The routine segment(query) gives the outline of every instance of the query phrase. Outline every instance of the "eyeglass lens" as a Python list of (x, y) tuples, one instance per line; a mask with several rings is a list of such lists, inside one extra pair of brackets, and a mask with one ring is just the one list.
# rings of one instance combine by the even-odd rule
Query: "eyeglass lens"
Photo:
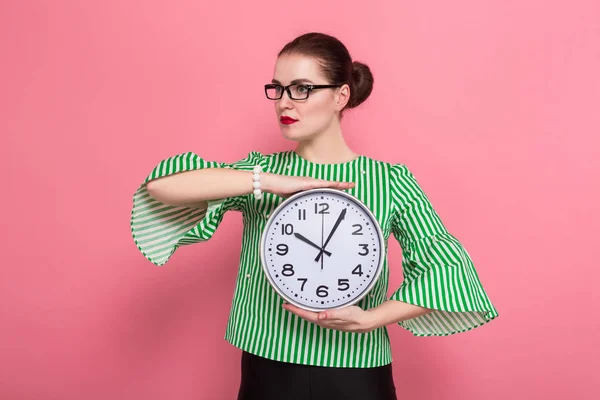
[[(289, 87), (290, 92), (293, 99), (307, 99), (309, 91), (307, 86), (301, 85), (296, 84)], [(273, 85), (273, 87), (268, 87), (266, 90), (268, 97), (272, 99), (277, 99), (282, 96), (283, 88), (281, 85)]]

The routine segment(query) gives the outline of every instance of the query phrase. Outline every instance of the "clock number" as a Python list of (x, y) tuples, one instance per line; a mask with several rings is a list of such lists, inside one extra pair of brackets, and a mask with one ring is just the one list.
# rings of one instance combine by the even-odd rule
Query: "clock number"
[[(327, 203), (315, 203), (315, 214), (329, 214), (329, 211), (327, 211), (329, 208), (329, 204)], [(321, 210), (318, 210), (319, 207), (321, 207)]]
[(338, 290), (341, 291), (345, 291), (349, 289), (349, 279), (338, 279)]
[(359, 244), (359, 246), (361, 246), (365, 251), (365, 253), (359, 252), (358, 254), (362, 256), (366, 256), (369, 252), (368, 248), (368, 244)]
[(306, 209), (298, 209), (298, 219), (301, 220), (306, 220)]
[(302, 292), (304, 288), (305, 283), (306, 285), (307, 279), (308, 278), (298, 278), (298, 281), (302, 281), (301, 290)]
[(362, 265), (360, 264), (358, 264), (357, 267), (356, 267), (352, 270), (352, 274), (358, 275), (361, 276), (363, 275), (362, 269)]
[(291, 264), (284, 264), (283, 266), (282, 275), (289, 277), (294, 275), (293, 265)]
[(320, 285), (322, 286), (317, 287), (316, 292), (317, 296), (320, 297), (327, 297), (328, 295), (328, 291), (327, 293), (328, 287), (324, 285)]
[(289, 249), (287, 244), (278, 244), (277, 247), (277, 254), (281, 256), (285, 255), (287, 254)]
[(283, 224), (281, 225), (282, 231), (282, 235), (292, 235), (293, 233), (293, 225), (291, 224)]
[(356, 231), (352, 232), (352, 235), (363, 235), (362, 230), (362, 225), (360, 224), (354, 224), (353, 227), (358, 227)]

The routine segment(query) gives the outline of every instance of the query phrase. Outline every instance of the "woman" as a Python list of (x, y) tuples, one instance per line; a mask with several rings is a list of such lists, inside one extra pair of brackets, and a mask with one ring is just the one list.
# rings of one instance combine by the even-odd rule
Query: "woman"
[[(373, 84), (372, 74), (366, 65), (352, 60), (345, 46), (334, 37), (319, 33), (307, 33), (288, 43), (279, 53), (274, 70), (273, 81), (265, 86), (265, 94), (274, 104), (282, 135), (298, 144), (295, 150), (268, 154), (252, 151), (244, 159), (232, 164), (205, 160), (191, 152), (162, 160), (135, 193), (131, 220), (132, 234), (139, 249), (154, 264), (163, 265), (179, 246), (205, 241), (211, 238), (227, 210), (235, 210), (244, 213), (244, 236), (236, 287), (225, 339), (243, 351), (239, 399), (396, 399), (391, 367), (392, 360), (387, 325), (397, 323), (417, 336), (448, 335), (466, 331), (485, 324), (498, 316), (478, 277), (468, 253), (457, 239), (448, 232), (412, 173), (405, 165), (374, 160), (351, 150), (344, 140), (340, 124), (344, 110), (358, 106), (370, 95)], [(370, 293), (354, 306), (318, 313), (308, 312), (283, 302), (262, 272), (259, 251), (260, 236), (269, 216), (285, 197), (303, 190), (326, 187), (345, 190), (368, 205), (379, 222), (386, 240), (391, 233), (402, 246), (404, 281), (388, 300), (387, 295), (389, 273), (387, 253), (380, 277)]]

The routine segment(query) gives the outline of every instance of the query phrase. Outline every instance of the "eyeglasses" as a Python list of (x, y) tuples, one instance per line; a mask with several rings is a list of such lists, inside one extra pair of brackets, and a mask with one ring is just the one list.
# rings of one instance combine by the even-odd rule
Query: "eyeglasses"
[(316, 89), (327, 88), (334, 88), (343, 86), (341, 85), (324, 85), (302, 84), (292, 84), (285, 86), (277, 84), (265, 84), (265, 93), (267, 98), (272, 100), (276, 100), (281, 99), (283, 94), (284, 90), (288, 93), (289, 98), (293, 100), (303, 100), (308, 98), (311, 91)]

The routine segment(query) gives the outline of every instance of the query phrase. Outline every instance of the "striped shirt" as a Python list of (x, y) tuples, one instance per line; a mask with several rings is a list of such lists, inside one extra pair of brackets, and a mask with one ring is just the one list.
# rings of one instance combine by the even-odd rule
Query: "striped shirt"
[[(330, 180), (356, 182), (356, 186), (345, 191), (359, 199), (371, 210), (381, 227), (385, 241), (385, 257), (380, 277), (370, 293), (356, 305), (367, 310), (392, 299), (432, 309), (430, 313), (397, 323), (416, 336), (444, 336), (466, 331), (480, 326), (499, 316), (480, 281), (470, 256), (462, 245), (446, 228), (413, 175), (404, 164), (393, 164), (361, 156), (349, 162), (336, 164), (320, 164), (308, 161), (293, 151), (264, 154), (252, 150), (244, 159), (231, 164), (206, 160), (190, 152), (165, 159), (156, 166), (134, 194), (131, 221), (132, 234), (137, 247), (148, 260), (158, 266), (165, 264), (179, 246), (206, 241), (212, 237), (228, 210), (240, 211), (243, 216), (243, 234), (238, 276), (225, 335), (225, 339), (238, 348), (269, 359), (310, 365), (336, 367), (375, 367), (392, 363), (387, 326), (365, 333), (352, 333), (323, 328), (281, 308), (283, 300), (270, 285), (262, 269), (260, 258), (260, 238), (270, 215), (284, 198), (266, 192), (260, 201), (250, 194), (209, 201), (208, 209), (166, 205), (149, 196), (145, 185), (151, 180), (179, 172), (207, 168), (228, 168), (247, 171), (260, 164), (265, 172)], [(401, 245), (403, 282), (387, 299), (389, 274), (387, 252), (390, 233)]]

